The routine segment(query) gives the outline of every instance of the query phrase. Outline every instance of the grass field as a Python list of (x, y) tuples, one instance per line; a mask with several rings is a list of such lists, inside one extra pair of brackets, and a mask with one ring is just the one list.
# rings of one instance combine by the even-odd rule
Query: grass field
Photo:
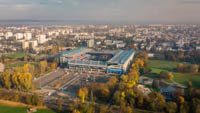
[[(8, 106), (0, 104), (0, 113), (27, 113), (26, 109), (27, 111), (27, 108), (23, 107), (17, 107), (11, 106), (13, 107), (9, 106)], [(38, 109), (37, 112), (34, 113), (57, 113), (57, 112), (47, 109)]]
[(21, 58), (25, 56), (28, 56), (28, 53), (24, 53), (18, 52), (17, 53), (13, 53), (6, 56), (4, 57), (9, 59), (16, 58)]
[(149, 74), (145, 76), (147, 76), (152, 78), (156, 78), (160, 77), (157, 75), (161, 72), (159, 71), (165, 71), (163, 70), (168, 71), (173, 72), (173, 73), (174, 77), (174, 81), (175, 81), (185, 86), (186, 86), (188, 81), (192, 81), (194, 89), (195, 88), (196, 88), (200, 89), (200, 73), (192, 74), (194, 73), (177, 73), (172, 71), (174, 70), (173, 69), (177, 67), (177, 64), (181, 63), (179, 62), (166, 61), (160, 60), (149, 60), (150, 65), (152, 72)]
[(173, 69), (177, 67), (177, 64), (181, 63), (179, 62), (166, 61), (162, 60), (149, 60), (150, 65), (153, 72), (159, 72), (163, 70), (172, 71), (173, 71)]
[(17, 61), (12, 63), (6, 64), (6, 68), (20, 67), (23, 66), (28, 63), (33, 65), (37, 67), (38, 65), (39, 67), (39, 63), (37, 62), (31, 62), (21, 61)]
[(20, 62), (15, 62), (11, 64), (7, 64), (6, 67), (6, 68), (19, 67), (24, 66), (24, 64), (28, 63), (24, 61), (18, 61)]

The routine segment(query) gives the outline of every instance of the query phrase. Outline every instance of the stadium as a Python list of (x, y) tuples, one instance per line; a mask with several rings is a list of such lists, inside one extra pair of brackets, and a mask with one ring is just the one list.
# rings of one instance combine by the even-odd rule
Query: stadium
[(106, 50), (98, 51), (91, 49), (82, 47), (71, 50), (62, 52), (59, 56), (60, 58), (60, 62), (61, 66), (69, 68), (82, 69), (87, 69), (100, 71), (110, 73), (117, 73), (121, 74), (126, 73), (134, 57), (135, 52), (134, 51), (133, 49), (129, 50)]

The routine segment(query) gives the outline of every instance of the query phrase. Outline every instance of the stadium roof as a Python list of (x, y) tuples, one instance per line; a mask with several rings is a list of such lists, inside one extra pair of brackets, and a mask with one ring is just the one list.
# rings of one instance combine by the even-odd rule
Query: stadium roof
[(92, 51), (92, 49), (84, 48), (85, 47), (81, 47), (74, 49), (75, 50), (65, 51), (61, 53), (62, 58), (63, 56), (66, 57), (73, 57), (78, 56), (82, 54), (84, 54), (88, 52)]
[(110, 63), (114, 63), (119, 64), (117, 63), (123, 64), (127, 61), (130, 56), (134, 53), (134, 49), (133, 51), (132, 49), (128, 51), (124, 50), (121, 50), (112, 58), (107, 62)]

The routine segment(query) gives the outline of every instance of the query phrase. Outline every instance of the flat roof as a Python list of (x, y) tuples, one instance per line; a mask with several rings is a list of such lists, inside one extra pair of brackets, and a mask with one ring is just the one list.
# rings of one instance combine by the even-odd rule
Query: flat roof
[(82, 47), (78, 47), (80, 48), (72, 49), (74, 50), (65, 51), (61, 53), (61, 57), (70, 57), (70, 58), (79, 56), (90, 52), (91, 53), (109, 54), (111, 54), (114, 56), (111, 59), (106, 62), (102, 61), (94, 61), (90, 60), (86, 61), (80, 59), (72, 60), (68, 59), (67, 62), (72, 63), (89, 64), (99, 65), (116, 64), (123, 64), (129, 59), (132, 54), (134, 54), (134, 50), (133, 49), (129, 50), (108, 50), (96, 51), (88, 48)]
[(89, 52), (93, 50), (91, 49), (89, 49), (84, 47), (80, 47), (72, 50), (68, 50), (61, 53), (61, 56), (64, 57), (73, 57)]
[(107, 62), (109, 63), (114, 63), (118, 64), (116, 63), (124, 64), (128, 59), (134, 52), (134, 50), (133, 49), (129, 50), (128, 51), (126, 50), (121, 50), (112, 58)]

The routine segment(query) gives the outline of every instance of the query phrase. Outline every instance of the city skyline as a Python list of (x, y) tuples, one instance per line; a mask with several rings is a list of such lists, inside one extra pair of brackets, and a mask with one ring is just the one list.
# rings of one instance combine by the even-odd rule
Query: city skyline
[(70, 20), (77, 21), (92, 21), (98, 23), (126, 23), (124, 24), (133, 23), (161, 23), (159, 24), (166, 23), (184, 23), (199, 24), (200, 17), (199, 13), (200, 9), (200, 0), (166, 0), (168, 1), (160, 0), (100, 0), (44, 0), (11, 0), (8, 1), (4, 0), (0, 0), (0, 20), (41, 20), (72, 21)]

